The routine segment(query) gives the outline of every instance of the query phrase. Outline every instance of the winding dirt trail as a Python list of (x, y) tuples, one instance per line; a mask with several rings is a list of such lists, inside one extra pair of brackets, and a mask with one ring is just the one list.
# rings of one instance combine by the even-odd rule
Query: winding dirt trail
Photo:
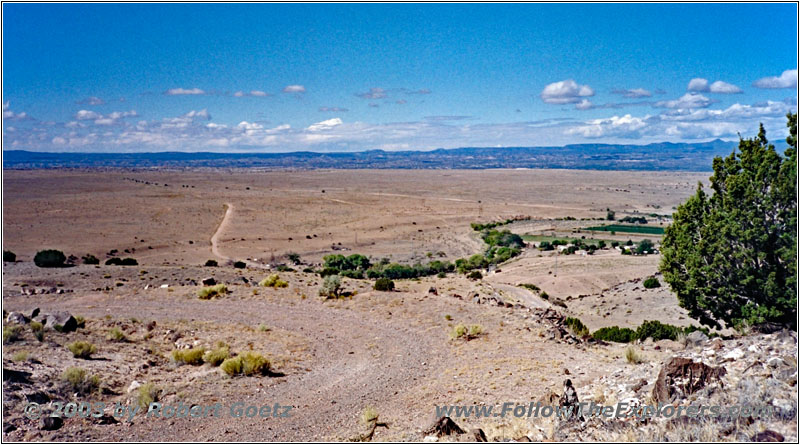
[(226, 261), (231, 259), (226, 256), (221, 254), (219, 250), (219, 239), (220, 235), (225, 229), (229, 223), (231, 216), (233, 212), (233, 205), (230, 203), (225, 203), (226, 211), (224, 215), (222, 220), (218, 226), (216, 230), (210, 239), (211, 247), (212, 254), (217, 257)]

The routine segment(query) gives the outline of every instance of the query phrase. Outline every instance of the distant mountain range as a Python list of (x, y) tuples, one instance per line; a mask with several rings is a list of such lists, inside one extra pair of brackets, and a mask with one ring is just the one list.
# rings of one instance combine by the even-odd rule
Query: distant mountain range
[(713, 157), (729, 155), (738, 143), (719, 140), (700, 143), (656, 143), (645, 145), (584, 144), (559, 147), (505, 147), (501, 148), (473, 147), (427, 151), (388, 151), (376, 150), (360, 152), (334, 153), (301, 152), (283, 153), (220, 153), (198, 152), (194, 153), (174, 152), (132, 153), (53, 153), (22, 151), (3, 151), (3, 169), (68, 168), (255, 168), (280, 169), (481, 169), (498, 168), (548, 168), (610, 170), (655, 170), (710, 171)]

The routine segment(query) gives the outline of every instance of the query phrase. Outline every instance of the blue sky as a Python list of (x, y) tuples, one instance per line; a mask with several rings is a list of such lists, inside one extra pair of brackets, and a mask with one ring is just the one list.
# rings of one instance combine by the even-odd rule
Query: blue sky
[(795, 4), (606, 4), (410, 5), (176, 4), (132, 5), (3, 4), (3, 149), (94, 152), (171, 151), (336, 151), (452, 148), (462, 146), (542, 146), (578, 143), (646, 143), (660, 141), (700, 141), (754, 134), (763, 121), (772, 140), (785, 137), (785, 113), (797, 109), (797, 12)]

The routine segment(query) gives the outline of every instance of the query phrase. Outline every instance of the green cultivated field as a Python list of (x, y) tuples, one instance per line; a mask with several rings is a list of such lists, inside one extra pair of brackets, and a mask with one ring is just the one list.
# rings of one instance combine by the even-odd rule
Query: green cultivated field
[(618, 224), (610, 224), (612, 225), (607, 225), (591, 227), (586, 228), (585, 230), (594, 231), (625, 233), (645, 234), (652, 235), (664, 235), (664, 227), (652, 226), (626, 225)]

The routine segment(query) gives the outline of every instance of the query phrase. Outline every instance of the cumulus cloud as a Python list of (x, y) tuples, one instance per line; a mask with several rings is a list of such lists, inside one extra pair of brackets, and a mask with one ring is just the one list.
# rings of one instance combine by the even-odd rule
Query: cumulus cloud
[(373, 87), (375, 88), (370, 88), (370, 90), (366, 92), (360, 93), (356, 93), (356, 96), (366, 99), (382, 99), (388, 97), (385, 89), (378, 87)]
[(193, 88), (189, 89), (181, 88), (175, 88), (167, 90), (163, 93), (166, 95), (203, 95), (207, 94), (205, 91), (199, 88)]
[(616, 89), (612, 90), (612, 94), (617, 94), (627, 98), (640, 98), (651, 97), (652, 93), (646, 89), (640, 88), (636, 88), (634, 89)]
[(581, 110), (586, 110), (591, 109), (594, 107), (592, 103), (592, 102), (587, 99), (583, 99), (578, 103), (575, 106), (576, 109)]
[(546, 86), (541, 93), (541, 97), (544, 102), (550, 104), (567, 104), (580, 103), (583, 98), (592, 96), (595, 94), (593, 89), (587, 85), (579, 85), (573, 79), (561, 81), (552, 83)]
[(638, 131), (646, 126), (645, 120), (650, 117), (641, 118), (633, 117), (629, 114), (622, 116), (613, 116), (609, 118), (591, 120), (585, 124), (565, 130), (567, 135), (579, 135), (588, 138), (595, 138), (611, 136), (626, 137), (638, 137)]
[(313, 132), (330, 130), (335, 127), (342, 125), (343, 121), (339, 118), (333, 118), (310, 125), (307, 129), (308, 130)]
[(287, 85), (283, 90), (284, 93), (293, 93), (297, 94), (301, 93), (305, 93), (306, 91), (305, 87), (302, 85)]
[(655, 106), (665, 108), (686, 109), (705, 108), (710, 106), (714, 101), (698, 93), (687, 93), (676, 100), (662, 101), (656, 102)]
[(758, 88), (769, 89), (797, 88), (797, 81), (798, 73), (796, 69), (792, 70), (787, 70), (782, 73), (781, 76), (775, 77), (765, 77), (758, 80), (753, 83), (753, 86)]
[(735, 94), (742, 93), (742, 90), (738, 86), (722, 81), (715, 81), (709, 86), (709, 90), (711, 93), (726, 94)]
[(10, 102), (8, 101), (3, 103), (3, 120), (25, 120), (30, 119), (26, 112), (21, 112), (17, 113), (10, 109)]
[(98, 119), (102, 117), (102, 115), (96, 112), (89, 110), (79, 110), (74, 116), (76, 120), (94, 120)]
[[(130, 117), (135, 117), (139, 115), (135, 110), (125, 111), (116, 111), (106, 115), (101, 114), (91, 110), (79, 110), (74, 116), (75, 121), (92, 121), (97, 125), (102, 125), (106, 126), (115, 124), (122, 119)], [(67, 123), (66, 125), (76, 127), (78, 123)]]
[(694, 92), (708, 92), (720, 94), (735, 94), (742, 93), (742, 91), (738, 86), (719, 80), (709, 84), (709, 80), (702, 78), (691, 79), (687, 87), (687, 91)]

